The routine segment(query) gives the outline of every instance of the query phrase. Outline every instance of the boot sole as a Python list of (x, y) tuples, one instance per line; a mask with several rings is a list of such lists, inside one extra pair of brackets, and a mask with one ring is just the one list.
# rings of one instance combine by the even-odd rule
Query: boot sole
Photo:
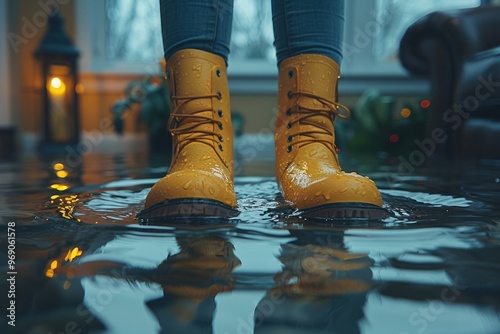
[(337, 204), (327, 204), (311, 208), (305, 209), (291, 215), (306, 218), (324, 220), (328, 221), (329, 220), (378, 220), (387, 218), (391, 216), (390, 212), (376, 205), (359, 203), (339, 203)]
[(154, 205), (149, 208), (142, 211), (137, 214), (137, 218), (143, 223), (166, 220), (175, 219), (206, 218), (231, 218), (236, 216), (240, 213), (233, 208), (225, 204), (218, 201), (207, 199), (182, 199), (168, 200)]

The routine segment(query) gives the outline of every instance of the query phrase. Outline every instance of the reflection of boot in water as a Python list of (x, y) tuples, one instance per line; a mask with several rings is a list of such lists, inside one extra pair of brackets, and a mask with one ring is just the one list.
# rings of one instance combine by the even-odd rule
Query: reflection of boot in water
[(255, 333), (273, 333), (277, 332), (296, 333), (355, 333), (359, 332), (358, 322), (363, 318), (363, 308), (366, 298), (366, 292), (371, 289), (370, 282), (372, 275), (370, 267), (374, 262), (364, 254), (352, 254), (342, 248), (342, 242), (336, 243), (326, 243), (315, 244), (309, 242), (319, 240), (308, 236), (303, 240), (299, 239), (293, 243), (284, 245), (279, 258), (284, 265), (283, 271), (274, 277), (276, 284), (261, 301), (255, 310)]
[(234, 246), (226, 240), (219, 237), (177, 238), (181, 251), (177, 254), (169, 257), (148, 277), (152, 281), (161, 284), (165, 295), (161, 298), (147, 303), (148, 307), (152, 310), (158, 319), (163, 332), (180, 333), (204, 333), (211, 332), (213, 315), (215, 310), (215, 297), (218, 293), (232, 290), (234, 282), (231, 276), (232, 270), (241, 263), (234, 253)]

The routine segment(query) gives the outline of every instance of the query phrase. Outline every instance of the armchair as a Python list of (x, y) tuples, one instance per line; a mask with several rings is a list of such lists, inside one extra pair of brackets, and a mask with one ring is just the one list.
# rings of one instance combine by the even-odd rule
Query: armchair
[(473, 156), (479, 158), (500, 158), (500, 6), (489, 6), (433, 13), (426, 15), (408, 28), (400, 43), (400, 62), (413, 75), (427, 77), (431, 83), (431, 113), (427, 127), (427, 135), (432, 139), (432, 132), (441, 128), (446, 137), (443, 143), (436, 145), (438, 152), (451, 156)]

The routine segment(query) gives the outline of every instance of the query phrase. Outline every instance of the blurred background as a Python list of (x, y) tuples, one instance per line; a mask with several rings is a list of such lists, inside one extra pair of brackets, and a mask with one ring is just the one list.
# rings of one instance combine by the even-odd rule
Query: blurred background
[[(116, 150), (121, 147), (143, 149), (145, 145), (153, 146), (165, 137), (165, 125), (168, 115), (161, 67), (162, 47), (158, 0), (20, 0), (16, 1), (0, 0), (0, 35), (5, 36), (0, 44), (0, 147), (1, 158), (12, 158), (17, 155), (37, 151), (44, 146), (65, 146), (98, 138), (100, 148), (109, 147)], [(346, 26), (343, 64), (340, 85), (340, 102), (353, 110), (353, 120), (337, 122), (339, 147), (354, 150), (374, 147), (378, 150), (399, 152), (423, 134), (430, 107), (428, 79), (410, 77), (402, 67), (398, 58), (400, 41), (407, 28), (419, 18), (433, 11), (475, 7), (487, 3), (480, 0), (405, 1), (399, 0), (346, 0)], [(274, 55), (270, 0), (235, 0), (231, 56), (228, 70), (236, 133), (251, 141), (259, 140), (266, 145), (271, 142), (277, 97), (277, 69)], [(76, 97), (66, 96), (61, 108), (71, 115), (59, 120), (50, 119), (46, 104), (55, 102), (55, 86), (47, 88), (44, 83), (55, 78), (43, 68), (52, 60), (35, 57), (49, 26), (49, 14), (56, 9), (64, 20), (63, 27), (78, 53), (75, 57), (74, 82), (62, 83), (75, 87)], [(71, 132), (78, 132), (76, 136), (71, 137)]]

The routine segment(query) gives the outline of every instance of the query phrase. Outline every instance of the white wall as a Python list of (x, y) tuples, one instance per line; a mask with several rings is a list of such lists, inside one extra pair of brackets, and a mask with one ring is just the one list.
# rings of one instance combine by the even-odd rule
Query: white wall
[(0, 127), (8, 127), (12, 126), (14, 121), (12, 116), (11, 105), (11, 91), (9, 83), (10, 83), (10, 68), (8, 62), (8, 51), (9, 45), (6, 37), (8, 32), (8, 22), (7, 24), (8, 17), (7, 0), (0, 0), (0, 37), (1, 35), (0, 44)]

